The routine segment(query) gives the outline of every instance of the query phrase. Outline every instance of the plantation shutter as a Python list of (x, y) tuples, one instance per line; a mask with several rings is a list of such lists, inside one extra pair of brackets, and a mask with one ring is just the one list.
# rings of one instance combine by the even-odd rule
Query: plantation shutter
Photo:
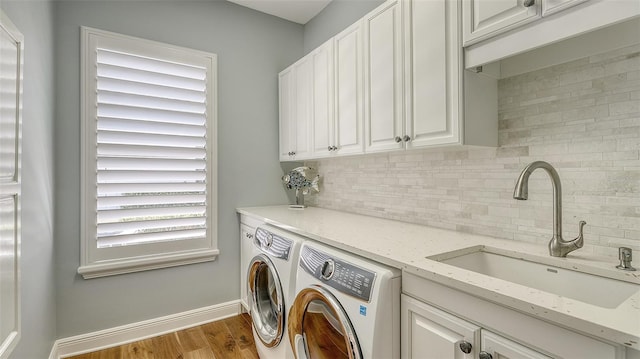
[(101, 248), (180, 240), (205, 238), (207, 234), (207, 171), (212, 171), (207, 165), (207, 68), (189, 64), (162, 60), (133, 53), (98, 47), (96, 51), (96, 171), (97, 203), (96, 207), (97, 247)]

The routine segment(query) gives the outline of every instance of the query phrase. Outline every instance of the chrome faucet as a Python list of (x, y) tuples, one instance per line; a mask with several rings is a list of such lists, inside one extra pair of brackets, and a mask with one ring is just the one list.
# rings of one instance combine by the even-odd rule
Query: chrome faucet
[(548, 245), (550, 256), (557, 257), (566, 257), (568, 253), (583, 247), (584, 242), (583, 237), (583, 228), (586, 222), (581, 220), (579, 223), (579, 236), (572, 240), (568, 241), (563, 240), (562, 235), (562, 211), (561, 198), (562, 196), (560, 179), (557, 172), (549, 163), (542, 161), (536, 161), (529, 164), (524, 168), (517, 181), (514, 191), (513, 198), (519, 200), (528, 200), (528, 183), (529, 177), (534, 170), (541, 168), (545, 170), (551, 178), (553, 187), (553, 236)]

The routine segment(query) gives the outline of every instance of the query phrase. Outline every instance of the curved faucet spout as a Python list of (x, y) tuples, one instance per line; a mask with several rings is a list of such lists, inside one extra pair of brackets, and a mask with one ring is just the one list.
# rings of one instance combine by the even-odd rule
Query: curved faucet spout
[(528, 181), (532, 172), (539, 168), (544, 169), (551, 178), (553, 189), (553, 236), (549, 244), (550, 255), (557, 257), (565, 257), (569, 252), (583, 247), (583, 228), (586, 222), (581, 221), (579, 227), (579, 236), (571, 241), (565, 241), (562, 237), (562, 209), (561, 200), (562, 196), (560, 179), (558, 173), (552, 165), (543, 161), (536, 161), (527, 165), (521, 173), (516, 183), (514, 191), (513, 198), (519, 200), (528, 200)]

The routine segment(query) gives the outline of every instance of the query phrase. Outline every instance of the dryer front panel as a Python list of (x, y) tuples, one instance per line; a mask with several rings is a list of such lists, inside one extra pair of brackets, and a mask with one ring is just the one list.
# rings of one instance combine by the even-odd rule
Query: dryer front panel
[(247, 277), (249, 306), (254, 328), (262, 343), (267, 347), (273, 347), (278, 345), (281, 341), (284, 335), (285, 327), (285, 316), (284, 297), (281, 282), (277, 272), (271, 260), (264, 255), (261, 254), (254, 257), (248, 271)]

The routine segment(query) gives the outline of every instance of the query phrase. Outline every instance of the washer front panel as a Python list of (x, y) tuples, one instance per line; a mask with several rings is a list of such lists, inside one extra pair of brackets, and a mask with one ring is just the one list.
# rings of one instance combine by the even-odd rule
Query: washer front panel
[(371, 300), (371, 293), (374, 283), (376, 277), (376, 273), (367, 270), (338, 258), (333, 258), (329, 255), (323, 252), (307, 246), (303, 246), (300, 256), (300, 266), (313, 277), (339, 291), (368, 302)]

